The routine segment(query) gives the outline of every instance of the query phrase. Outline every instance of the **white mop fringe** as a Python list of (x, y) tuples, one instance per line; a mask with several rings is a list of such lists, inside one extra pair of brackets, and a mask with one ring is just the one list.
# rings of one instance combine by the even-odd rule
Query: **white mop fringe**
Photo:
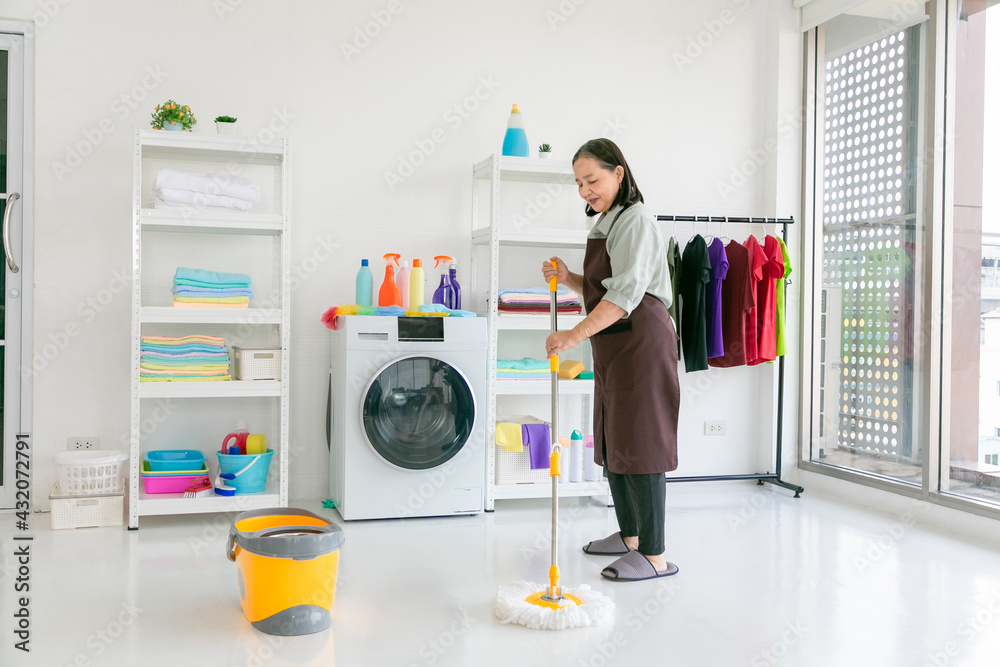
[(564, 593), (575, 595), (583, 604), (577, 605), (571, 602), (558, 610), (532, 604), (525, 601), (527, 597), (547, 588), (546, 585), (523, 581), (499, 587), (494, 602), (494, 611), (496, 616), (503, 624), (514, 623), (533, 629), (555, 630), (611, 623), (614, 617), (614, 604), (611, 599), (585, 585), (575, 589), (566, 589)]

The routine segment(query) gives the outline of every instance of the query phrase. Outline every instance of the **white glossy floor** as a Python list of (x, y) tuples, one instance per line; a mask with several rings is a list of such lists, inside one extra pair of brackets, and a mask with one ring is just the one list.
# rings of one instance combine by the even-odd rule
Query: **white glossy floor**
[[(795, 501), (788, 493), (744, 483), (668, 485), (668, 557), (680, 566), (679, 575), (655, 582), (617, 584), (600, 580), (599, 570), (612, 559), (582, 555), (580, 544), (615, 530), (613, 511), (586, 500), (564, 501), (561, 557), (564, 583), (569, 587), (586, 583), (612, 597), (617, 605), (614, 626), (548, 632), (501, 625), (493, 618), (491, 599), (497, 586), (524, 578), (542, 582), (548, 567), (549, 506), (543, 502), (504, 502), (494, 514), (455, 518), (347, 523), (332, 630), (306, 637), (282, 638), (259, 634), (241, 617), (233, 566), (223, 555), (229, 519), (219, 515), (143, 519), (139, 532), (116, 528), (49, 532), (47, 515), (34, 514), (31, 565), (31, 655), (13, 650), (14, 518), (0, 517), (3, 571), (0, 575), (0, 666), (101, 665), (326, 666), (545, 665), (810, 666), (984, 666), (1000, 664), (1000, 553), (809, 494)], [(317, 503), (302, 506), (323, 513)]]

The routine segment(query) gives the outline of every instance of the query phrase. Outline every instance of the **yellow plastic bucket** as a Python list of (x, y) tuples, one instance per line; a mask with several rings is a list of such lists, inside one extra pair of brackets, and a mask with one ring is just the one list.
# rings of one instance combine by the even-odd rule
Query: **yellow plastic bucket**
[(305, 510), (276, 508), (249, 511), (237, 515), (231, 527), (227, 547), (227, 557), (236, 563), (241, 607), (245, 617), (256, 629), (272, 635), (291, 636), (319, 632), (330, 627), (339, 561), (339, 550), (344, 540), (342, 529), (328, 520)]

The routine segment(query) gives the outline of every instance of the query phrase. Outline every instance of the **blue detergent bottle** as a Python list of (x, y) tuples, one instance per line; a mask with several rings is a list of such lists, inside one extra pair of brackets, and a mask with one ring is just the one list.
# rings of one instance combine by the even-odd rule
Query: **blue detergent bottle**
[(368, 259), (361, 259), (361, 267), (356, 277), (356, 290), (355, 303), (359, 305), (368, 306), (372, 306), (373, 292), (373, 277), (369, 268), (369, 264)]
[(529, 157), (529, 146), (518, 104), (513, 104), (503, 143), (502, 151), (502, 155), (507, 156)]
[(432, 303), (442, 305), (448, 308), (454, 308), (455, 298), (455, 291), (451, 281), (451, 273), (450, 268), (454, 259), (448, 256), (440, 255), (434, 257), (435, 261), (435, 269), (444, 264), (440, 278), (440, 282), (432, 297)]

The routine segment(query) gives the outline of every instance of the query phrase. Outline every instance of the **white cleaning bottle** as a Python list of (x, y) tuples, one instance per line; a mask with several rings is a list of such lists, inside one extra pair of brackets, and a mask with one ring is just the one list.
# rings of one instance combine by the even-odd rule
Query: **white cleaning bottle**
[(425, 278), (421, 259), (413, 259), (413, 268), (411, 269), (409, 279), (409, 310), (416, 313), (425, 302)]
[(401, 260), (399, 270), (396, 279), (396, 284), (399, 290), (401, 297), (401, 306), (405, 312), (409, 310), (410, 296), (410, 275), (411, 271), (406, 260)]

